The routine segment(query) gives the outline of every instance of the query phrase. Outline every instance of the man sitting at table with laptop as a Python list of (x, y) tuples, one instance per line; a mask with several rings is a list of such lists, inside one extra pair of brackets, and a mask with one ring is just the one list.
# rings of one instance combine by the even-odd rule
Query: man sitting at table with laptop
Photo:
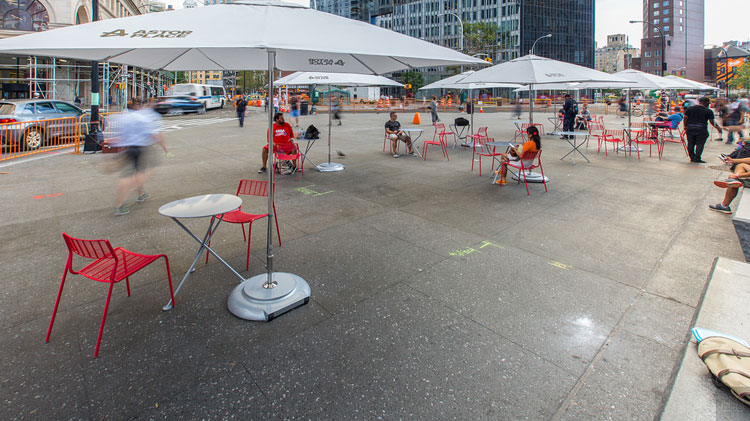
[(402, 141), (407, 144), (408, 152), (411, 156), (414, 152), (411, 138), (403, 131), (401, 130), (401, 126), (397, 119), (397, 115), (394, 111), (390, 113), (390, 119), (385, 124), (385, 131), (388, 138), (391, 142), (391, 151), (394, 158), (398, 158), (400, 156), (398, 153), (398, 140)]
[[(541, 139), (538, 128), (534, 126), (529, 126), (526, 131), (529, 140), (528, 140), (516, 148), (511, 149), (507, 154), (500, 154), (501, 163), (501, 167), (498, 171), (501, 177), (495, 181), (496, 184), (503, 185), (507, 184), (506, 178), (508, 169), (507, 164), (512, 161), (519, 161), (525, 152), (536, 152), (541, 150)], [(526, 160), (523, 165), (527, 165)]]
[[(298, 150), (296, 144), (291, 140), (296, 137), (290, 124), (285, 122), (283, 113), (278, 112), (274, 115), (273, 134), (273, 151), (275, 152), (280, 151), (286, 154), (293, 154)], [(268, 143), (263, 147), (262, 154), (262, 166), (258, 172), (263, 173), (267, 171), (266, 167), (269, 153), (268, 150)], [(291, 173), (293, 174), (296, 170), (296, 163), (292, 161), (291, 166)]]

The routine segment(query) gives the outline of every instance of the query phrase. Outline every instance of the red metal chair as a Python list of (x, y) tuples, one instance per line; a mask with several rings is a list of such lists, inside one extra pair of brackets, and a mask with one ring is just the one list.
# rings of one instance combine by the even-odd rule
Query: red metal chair
[[(439, 122), (435, 124), (435, 133), (434, 131), (432, 142), (435, 142), (436, 137), (442, 136), (444, 137), (450, 135), (454, 137), (454, 148), (457, 143), (457, 139), (456, 135), (453, 131), (447, 130), (446, 129), (444, 123)], [(437, 143), (433, 143), (431, 144), (435, 144)]]
[(597, 121), (592, 119), (588, 125), (588, 129), (589, 135), (586, 140), (586, 147), (588, 147), (589, 142), (590, 138), (594, 137), (597, 139), (598, 147), (602, 146), (601, 145), (601, 139), (603, 135), (605, 128), (603, 124)]
[[(597, 153), (599, 153), (602, 145), (604, 145), (605, 153), (605, 157), (608, 156), (607, 151), (607, 143), (613, 143), (613, 150), (619, 155), (619, 146), (621, 142), (624, 146), (624, 130), (610, 130), (604, 130), (602, 135), (600, 139), (600, 144)], [(625, 155), (627, 156), (627, 151), (625, 151)]]
[(679, 134), (679, 138), (673, 135), (667, 136), (662, 136), (659, 151), (659, 156), (660, 160), (663, 154), (666, 143), (680, 143), (683, 145), (685, 153), (689, 158), (689, 154), (687, 146), (687, 140), (685, 131), (678, 128), (677, 130)]
[[(655, 124), (647, 124), (640, 136), (636, 136), (633, 140), (633, 142), (636, 146), (636, 148), (638, 159), (640, 159), (640, 150), (639, 145), (649, 145), (649, 156), (652, 156), (652, 146), (657, 144), (657, 150), (660, 160), (662, 155), (659, 152), (660, 148), (659, 144), (661, 135), (660, 131), (664, 128), (664, 123), (668, 126), (669, 122), (656, 122)], [(632, 150), (631, 155), (632, 157)]]
[(466, 138), (471, 140), (473, 141), (481, 139), (485, 139), (488, 137), (487, 133), (488, 127), (480, 127), (477, 132), (476, 134), (466, 136)]
[(543, 170), (540, 157), (541, 157), (541, 150), (534, 152), (528, 151), (523, 153), (520, 160), (516, 161), (510, 161), (505, 164), (509, 167), (519, 170), (518, 179), (518, 183), (523, 179), (528, 196), (530, 194), (526, 177), (526, 172), (534, 169), (539, 168), (542, 176), (542, 180), (545, 188), (545, 192), (547, 192), (546, 178), (544, 176)]
[[(109, 287), (97, 340), (94, 357), (98, 357), (101, 340), (114, 284), (126, 279), (127, 295), (131, 296), (129, 277), (161, 257), (165, 259), (171, 298), (175, 303), (168, 257), (164, 254), (154, 255), (145, 255), (132, 252), (120, 247), (113, 248), (108, 240), (87, 240), (74, 238), (62, 232), (64, 240), (69, 251), (67, 260), (46, 337), (44, 342), (49, 342), (50, 337), (68, 271), (72, 274), (79, 274), (94, 281), (108, 283)], [(89, 259), (96, 260), (78, 271), (72, 269), (73, 254)]]
[(526, 141), (526, 131), (530, 125), (527, 123), (522, 123), (520, 129), (517, 129), (514, 134), (514, 143), (519, 135), (523, 141)]
[(296, 180), (299, 180), (299, 172), (304, 172), (303, 165), (303, 156), (299, 150), (299, 146), (295, 144), (295, 152), (289, 153), (280, 150), (274, 151), (274, 162), (275, 160), (274, 169), (280, 172), (277, 165), (279, 161), (291, 161), (295, 163), (296, 173)]
[[(447, 144), (445, 139), (448, 134), (440, 134), (438, 137), (438, 141), (424, 140), (422, 152), (423, 160), (426, 160), (427, 150), (427, 145), (431, 144), (440, 146), (444, 156), (448, 161), (449, 159), (447, 148)], [(437, 124), (442, 124), (441, 122)]]
[[(242, 226), (243, 238), (248, 243), (246, 259), (246, 270), (249, 270), (249, 261), (251, 242), (252, 223), (257, 220), (267, 217), (268, 213), (262, 214), (251, 214), (242, 211), (241, 208), (224, 214), (222, 221), (230, 223), (239, 224)], [(249, 196), (268, 197), (268, 181), (262, 180), (255, 180), (241, 179), (236, 194), (238, 196), (245, 195)], [(275, 202), (271, 204), (273, 208), (277, 235), (279, 242), (279, 246), (281, 246), (281, 240), (276, 210)], [(247, 236), (245, 235), (244, 224), (249, 224)], [(208, 263), (209, 253), (207, 250), (206, 255), (206, 263)]]
[[(491, 150), (487, 149), (485, 143), (488, 142), (494, 142), (494, 139), (485, 137), (477, 139), (474, 144), (472, 158), (472, 172), (474, 165), (474, 157), (477, 156), (479, 157), (479, 174), (481, 177), (482, 171), (482, 157), (491, 157), (494, 161), (494, 157), (502, 155), (501, 153), (496, 152), (496, 148), (493, 146)], [(494, 170), (494, 163), (492, 168)]]

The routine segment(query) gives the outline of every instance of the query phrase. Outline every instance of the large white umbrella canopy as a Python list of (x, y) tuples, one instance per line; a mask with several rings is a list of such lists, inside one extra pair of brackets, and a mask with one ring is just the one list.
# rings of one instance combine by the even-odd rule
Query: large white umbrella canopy
[(521, 85), (513, 83), (495, 83), (479, 82), (467, 83), (462, 80), (476, 71), (471, 70), (434, 82), (418, 89), (420, 90), (439, 89), (455, 89), (468, 90), (479, 89), (502, 88), (519, 88)]
[(719, 88), (699, 82), (688, 79), (681, 78), (677, 76), (673, 75), (669, 75), (664, 77), (667, 79), (674, 80), (678, 80), (689, 87), (684, 89), (699, 90), (719, 90)]
[[(275, 85), (279, 86), (288, 85), (293, 86), (317, 84), (324, 84), (328, 86), (329, 96), (329, 102), (331, 97), (331, 85), (346, 86), (404, 86), (402, 84), (382, 76), (365, 74), (339, 73), (307, 72), (296, 72), (276, 80)], [(328, 120), (328, 163), (319, 165), (317, 169), (322, 170), (335, 171), (343, 169), (343, 165), (331, 162), (331, 109), (329, 105)]]
[[(627, 84), (627, 81), (616, 76), (581, 66), (534, 55), (528, 55), (513, 60), (495, 65), (475, 72), (462, 79), (461, 83), (475, 83), (479, 82), (490, 83), (515, 83), (521, 85), (527, 85), (532, 92), (538, 84), (543, 89), (545, 84), (556, 84), (568, 82), (606, 82)], [(530, 99), (529, 121), (533, 124), (533, 101)]]
[[(148, 14), (125, 18), (111, 19), (0, 40), (0, 53), (58, 57), (109, 62), (153, 69), (172, 70), (267, 70), (269, 77), (269, 94), (273, 92), (273, 69), (378, 74), (419, 67), (486, 63), (481, 60), (449, 49), (369, 24), (314, 10), (300, 5), (275, 1), (260, 0)], [(272, 246), (274, 213), (273, 208), (274, 189), (269, 189), (268, 202), (267, 269), (262, 288), (253, 284), (255, 277), (244, 282), (231, 293), (251, 291), (268, 309), (269, 303), (281, 303), (277, 299), (264, 301), (269, 297), (289, 297), (287, 279), (296, 275), (278, 273), (280, 278), (274, 275)], [(268, 131), (273, 133), (273, 108), (269, 106)], [(273, 171), (268, 171), (269, 184), (273, 183)], [(273, 136), (269, 136), (269, 150), (273, 149)], [(306, 32), (301, 28), (315, 28)], [(284, 28), (297, 28), (301, 30), (288, 30)]]
[(318, 84), (344, 86), (403, 86), (403, 84), (382, 76), (366, 74), (342, 73), (305, 72), (296, 72), (276, 80), (273, 84), (278, 85), (285, 85), (296, 86)]
[[(275, 65), (276, 69), (379, 74), (405, 69), (440, 65), (481, 64), (485, 61), (467, 55), (367, 23), (344, 18), (296, 4), (259, 0), (148, 14), (125, 18), (111, 19), (0, 40), (0, 52), (104, 61), (152, 69), (181, 70), (267, 70), (267, 52), (272, 50), (276, 52)], [(290, 30), (283, 28), (314, 28), (314, 31)]]
[(620, 79), (623, 79), (631, 83), (625, 85), (618, 83), (607, 82), (609, 81), (587, 83), (582, 85), (584, 89), (604, 88), (627, 89), (652, 89), (667, 90), (688, 89), (683, 82), (671, 80), (667, 78), (647, 73), (633, 69), (628, 69), (612, 74)]

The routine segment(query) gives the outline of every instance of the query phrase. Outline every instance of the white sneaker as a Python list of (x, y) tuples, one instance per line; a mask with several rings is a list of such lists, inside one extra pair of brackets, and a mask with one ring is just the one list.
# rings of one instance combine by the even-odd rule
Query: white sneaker
[(400, 155), (398, 154), (394, 154), (393, 157), (396, 158), (400, 157)]

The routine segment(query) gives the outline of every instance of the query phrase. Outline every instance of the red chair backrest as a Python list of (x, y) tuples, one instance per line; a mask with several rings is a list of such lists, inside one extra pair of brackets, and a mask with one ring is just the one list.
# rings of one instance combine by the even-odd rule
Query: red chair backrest
[(268, 181), (262, 180), (257, 180), (241, 179), (238, 188), (236, 195), (246, 195), (266, 197), (268, 196)]
[(477, 134), (478, 136), (487, 137), (487, 133), (488, 127), (480, 127), (477, 132)]
[(541, 149), (536, 151), (527, 151), (522, 154), (521, 159), (522, 161), (526, 161), (527, 162), (532, 161), (537, 158), (537, 156), (541, 153)]
[(606, 129), (608, 130), (604, 130), (604, 136), (610, 138), (621, 138), (624, 131), (620, 130)]
[(69, 252), (73, 253), (84, 258), (97, 259), (108, 257), (116, 259), (113, 248), (108, 240), (101, 239), (99, 240), (88, 240), (75, 238), (70, 236), (65, 233), (61, 233), (68, 248)]

